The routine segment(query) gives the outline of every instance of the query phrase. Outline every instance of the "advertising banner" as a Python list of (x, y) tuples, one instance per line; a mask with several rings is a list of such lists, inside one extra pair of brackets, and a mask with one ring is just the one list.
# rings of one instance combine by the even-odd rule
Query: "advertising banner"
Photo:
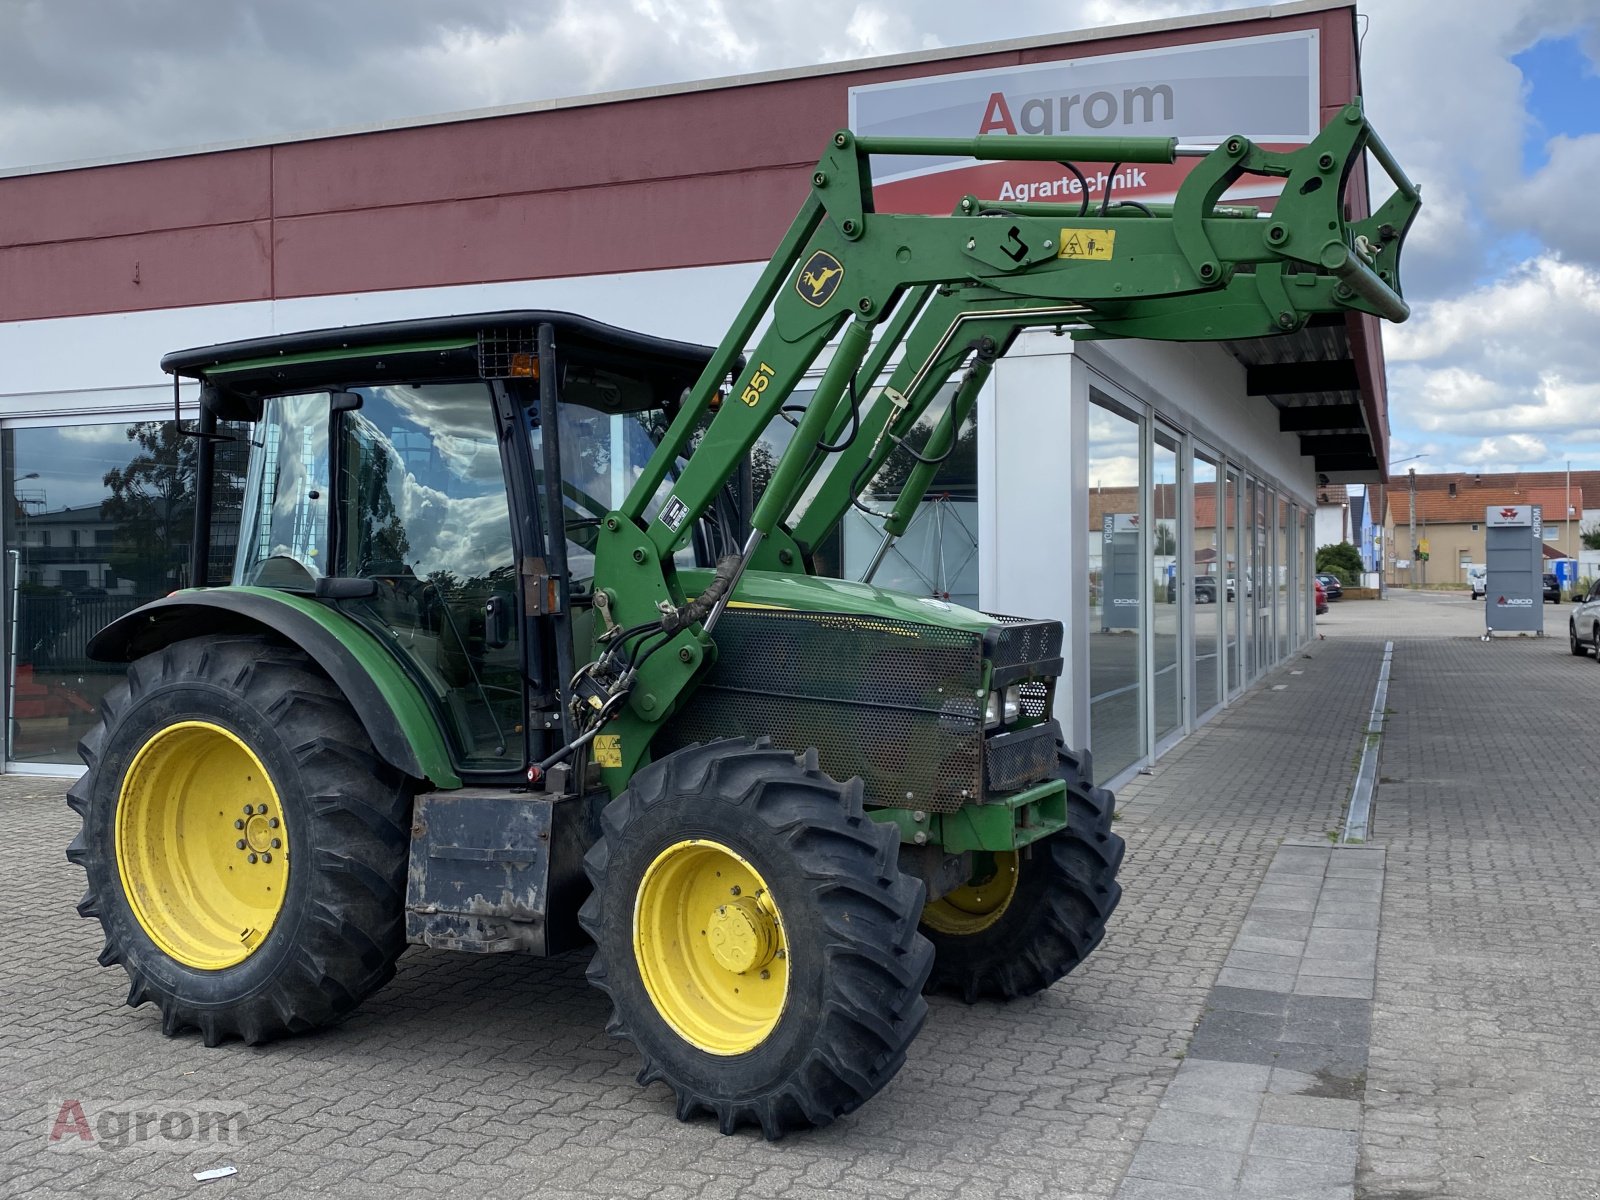
[[(850, 128), (860, 136), (1095, 135), (1175, 137), (1187, 144), (1213, 144), (1240, 133), (1264, 145), (1287, 149), (1308, 143), (1319, 129), (1319, 45), (1315, 29), (1295, 32), (894, 81), (849, 89)], [(998, 201), (1101, 204), (1107, 197), (1146, 201), (1170, 199), (1193, 160), (1172, 165), (1080, 163), (1083, 180), (1057, 164), (938, 158), (874, 160), (879, 210), (947, 214), (967, 193)], [(1275, 196), (1282, 181), (1246, 178), (1225, 199), (1245, 201)]]

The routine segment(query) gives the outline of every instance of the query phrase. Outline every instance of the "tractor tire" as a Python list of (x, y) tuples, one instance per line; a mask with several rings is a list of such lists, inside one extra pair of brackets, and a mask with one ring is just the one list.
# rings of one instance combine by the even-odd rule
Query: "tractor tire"
[(725, 1134), (752, 1123), (771, 1141), (795, 1129), (824, 1126), (863, 1104), (896, 1074), (927, 1013), (922, 990), (934, 956), (916, 929), (926, 890), (920, 880), (899, 873), (896, 831), (864, 815), (860, 780), (838, 783), (819, 769), (816, 751), (780, 752), (763, 740), (725, 740), (687, 747), (641, 769), (602, 815), (602, 835), (584, 862), (594, 889), (579, 918), (597, 948), (587, 976), (613, 1003), (608, 1033), (631, 1041), (644, 1059), (638, 1082), (664, 1081), (675, 1093), (678, 1119), (708, 1111)]
[(88, 889), (77, 910), (104, 926), (101, 966), (122, 965), (131, 980), (126, 1004), (156, 1003), (167, 1036), (196, 1027), (209, 1047), (236, 1036), (252, 1044), (329, 1025), (390, 979), (406, 943), (403, 922), (412, 781), (379, 761), (361, 724), (340, 691), (298, 650), (256, 636), (218, 636), (181, 641), (130, 664), (127, 678), (101, 702), (102, 723), (79, 744), (88, 770), (67, 795), (84, 824), (66, 854), (87, 872)]
[(954, 995), (971, 1004), (982, 998), (1007, 1000), (1040, 992), (1070, 973), (1098, 946), (1122, 892), (1116, 876), (1124, 854), (1125, 841), (1110, 829), (1115, 799), (1110, 791), (1090, 785), (1088, 769), (1074, 756), (1061, 749), (1059, 775), (1067, 784), (1068, 827), (1018, 853), (975, 856), (977, 871), (966, 886), (926, 906), (920, 927), (936, 951), (928, 990)]

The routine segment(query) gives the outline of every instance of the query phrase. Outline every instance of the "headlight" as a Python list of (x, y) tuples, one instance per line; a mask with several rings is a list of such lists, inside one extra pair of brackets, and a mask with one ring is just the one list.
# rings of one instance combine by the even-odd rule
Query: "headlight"
[(986, 704), (984, 720), (985, 729), (995, 729), (1003, 724), (1008, 725), (1016, 721), (1020, 714), (1020, 685), (1015, 685), (1002, 692), (996, 689), (989, 694)]

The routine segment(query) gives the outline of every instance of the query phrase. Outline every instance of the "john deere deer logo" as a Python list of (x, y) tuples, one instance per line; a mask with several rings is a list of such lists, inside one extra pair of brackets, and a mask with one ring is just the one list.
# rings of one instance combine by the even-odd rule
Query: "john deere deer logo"
[(834, 293), (842, 280), (844, 269), (837, 259), (825, 251), (819, 250), (814, 252), (803, 268), (796, 282), (796, 289), (802, 299), (814, 307), (823, 307)]

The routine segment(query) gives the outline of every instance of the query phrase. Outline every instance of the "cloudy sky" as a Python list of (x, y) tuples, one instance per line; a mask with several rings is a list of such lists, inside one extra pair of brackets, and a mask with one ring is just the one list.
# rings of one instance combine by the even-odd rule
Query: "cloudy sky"
[[(113, 156), (697, 79), (1239, 7), (1223, 0), (1023, 0), (982, 5), (941, 0), (280, 0), (0, 0), (0, 168)], [(1425, 211), (1407, 246), (1406, 285), (1414, 318), (1387, 333), (1394, 459), (1414, 457), (1419, 470), (1600, 467), (1600, 71), (1600, 0), (1363, 0), (1365, 89), (1374, 123), (1424, 189)]]

